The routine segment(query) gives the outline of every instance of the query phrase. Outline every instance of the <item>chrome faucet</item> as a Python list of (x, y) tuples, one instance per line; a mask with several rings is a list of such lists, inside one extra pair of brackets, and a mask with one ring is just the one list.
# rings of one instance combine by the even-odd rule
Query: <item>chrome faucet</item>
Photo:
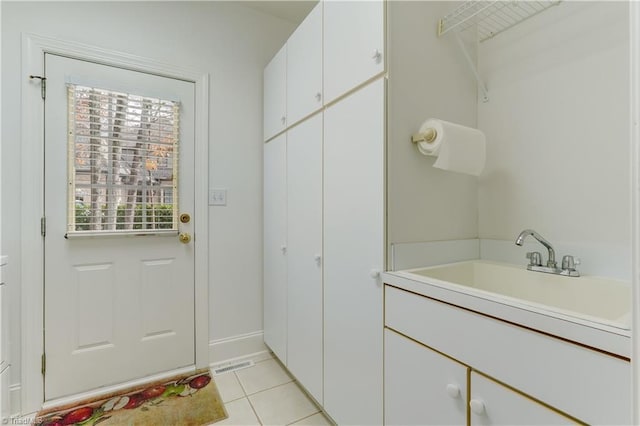
[(527, 236), (532, 236), (544, 246), (548, 249), (548, 254), (547, 267), (550, 268), (557, 268), (557, 263), (555, 260), (555, 252), (551, 244), (544, 238), (535, 231), (531, 229), (526, 229), (520, 233), (515, 242), (516, 245), (522, 246), (524, 241)]
[(538, 252), (529, 252), (525, 255), (530, 261), (527, 267), (528, 270), (532, 271), (556, 274), (567, 276), (576, 277), (580, 276), (579, 272), (574, 267), (580, 263), (579, 259), (575, 259), (570, 255), (563, 256), (562, 263), (562, 269), (558, 268), (555, 258), (555, 252), (550, 242), (549, 242), (534, 230), (530, 229), (524, 229), (518, 236), (515, 242), (515, 245), (522, 246), (526, 237), (531, 236), (543, 245), (548, 251), (548, 259), (545, 266), (542, 266), (542, 255)]

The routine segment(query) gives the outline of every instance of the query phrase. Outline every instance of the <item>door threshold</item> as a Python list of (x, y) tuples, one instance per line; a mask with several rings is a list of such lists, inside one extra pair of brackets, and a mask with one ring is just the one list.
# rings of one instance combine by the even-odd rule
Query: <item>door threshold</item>
[(102, 396), (117, 393), (128, 388), (132, 388), (149, 383), (159, 381), (176, 376), (187, 374), (197, 370), (194, 364), (189, 366), (147, 376), (113, 385), (102, 387), (81, 393), (63, 397), (45, 401), (42, 406), (42, 410), (46, 410), (52, 407), (70, 405), (84, 400), (100, 398)]

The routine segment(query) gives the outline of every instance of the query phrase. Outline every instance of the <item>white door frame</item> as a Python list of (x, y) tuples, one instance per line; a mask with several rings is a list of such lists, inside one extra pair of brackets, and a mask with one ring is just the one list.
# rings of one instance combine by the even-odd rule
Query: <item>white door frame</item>
[(631, 216), (632, 228), (632, 246), (631, 255), (632, 275), (631, 279), (632, 287), (632, 337), (631, 341), (632, 393), (633, 413), (632, 424), (640, 424), (640, 364), (636, 361), (640, 360), (640, 126), (640, 9), (640, 5), (632, 0), (630, 4), (630, 37), (631, 113), (630, 121), (631, 125), (631, 200), (632, 212)]
[(40, 221), (44, 211), (43, 201), (44, 197), (44, 105), (41, 98), (40, 81), (36, 79), (30, 80), (28, 75), (42, 75), (44, 71), (44, 53), (50, 53), (87, 61), (195, 82), (195, 190), (194, 224), (195, 270), (195, 368), (209, 367), (208, 336), (208, 209), (207, 202), (208, 170), (208, 125), (209, 75), (200, 71), (175, 66), (128, 54), (32, 34), (22, 34), (22, 124), (21, 177), (23, 197), (21, 203), (22, 222), (21, 229), (21, 307), (22, 331), (21, 354), (21, 413), (27, 413), (39, 410), (44, 402), (44, 389), (41, 371), (41, 355), (43, 351), (43, 305), (44, 301), (43, 282), (44, 271), (43, 242), (40, 232)]

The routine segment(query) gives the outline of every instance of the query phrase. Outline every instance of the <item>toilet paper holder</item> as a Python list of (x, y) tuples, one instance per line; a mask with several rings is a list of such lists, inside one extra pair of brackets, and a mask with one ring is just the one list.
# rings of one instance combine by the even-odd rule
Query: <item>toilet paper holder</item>
[(428, 128), (423, 132), (412, 135), (412, 143), (417, 143), (422, 142), (433, 143), (437, 137), (437, 133), (436, 129), (432, 128)]

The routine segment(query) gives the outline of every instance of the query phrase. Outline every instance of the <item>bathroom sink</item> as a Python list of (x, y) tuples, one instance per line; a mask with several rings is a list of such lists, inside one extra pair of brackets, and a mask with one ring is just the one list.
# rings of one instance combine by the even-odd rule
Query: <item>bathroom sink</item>
[(482, 260), (472, 260), (463, 262), (418, 269), (398, 271), (411, 277), (419, 276), (436, 285), (450, 285), (462, 291), (512, 304), (529, 306), (538, 309), (555, 312), (625, 329), (630, 329), (631, 289), (628, 283), (612, 279), (587, 276), (571, 277), (528, 271), (526, 267)]

